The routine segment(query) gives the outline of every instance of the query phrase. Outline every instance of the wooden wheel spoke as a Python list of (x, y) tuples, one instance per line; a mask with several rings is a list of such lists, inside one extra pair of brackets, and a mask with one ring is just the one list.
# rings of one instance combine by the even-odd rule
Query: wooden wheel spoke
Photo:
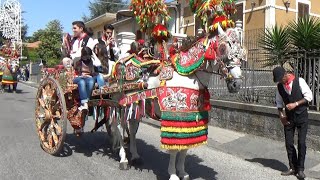
[(46, 152), (53, 155), (58, 154), (61, 150), (63, 146), (65, 140), (67, 124), (67, 110), (65, 98), (65, 93), (57, 80), (51, 77), (47, 77), (43, 79), (38, 91), (36, 99), (35, 117), (35, 121), (38, 135), (41, 142), (41, 145)]
[(44, 118), (45, 117), (45, 113), (38, 111), (36, 113), (36, 118), (40, 119), (39, 120)]
[(46, 141), (45, 140), (45, 136), (43, 132), (42, 131), (38, 131), (38, 134), (42, 142)]
[(43, 121), (42, 124), (40, 121), (39, 124), (38, 131), (42, 131), (43, 129), (48, 123), (47, 121)]
[[(53, 113), (54, 112), (58, 112), (59, 109), (60, 111), (60, 100), (57, 100), (54, 105), (53, 105), (51, 109)], [(60, 112), (59, 111), (59, 113), (60, 113)]]
[(57, 134), (60, 135), (61, 135), (62, 131), (62, 128), (56, 123), (53, 124), (53, 125), (55, 129)]
[(56, 134), (53, 130), (51, 134), (53, 139), (53, 140), (56, 146), (58, 143), (59, 139), (57, 134)]
[(38, 98), (39, 103), (42, 108), (45, 109), (46, 109), (46, 106), (44, 100), (42, 98)]
[(44, 147), (49, 148), (49, 146), (48, 142), (43, 142)]
[(53, 138), (52, 134), (49, 134), (47, 138), (48, 140), (48, 142), (49, 148), (53, 148), (54, 144)]

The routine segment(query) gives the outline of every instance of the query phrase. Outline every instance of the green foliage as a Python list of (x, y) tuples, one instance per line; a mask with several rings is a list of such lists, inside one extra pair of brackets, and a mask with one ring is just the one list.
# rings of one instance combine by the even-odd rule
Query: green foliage
[(287, 53), (294, 48), (302, 50), (310, 51), (320, 49), (320, 21), (313, 17), (305, 16), (297, 20), (299, 21), (291, 21), (287, 27), (278, 27), (277, 25), (271, 29), (267, 29), (263, 34), (259, 41), (259, 43), (263, 50), (265, 50), (267, 58), (266, 57), (267, 66), (277, 65), (283, 65), (287, 61), (286, 56)]
[(34, 35), (33, 40), (39, 40), (42, 42), (37, 50), (37, 53), (40, 58), (48, 61), (48, 65), (52, 66), (60, 62), (61, 57), (61, 53), (60, 48), (61, 48), (62, 40), (63, 28), (59, 20), (54, 20), (49, 22), (44, 30), (38, 30)]
[(276, 26), (270, 29), (266, 29), (266, 31), (262, 34), (264, 34), (259, 40), (260, 45), (266, 53), (266, 56), (267, 66), (280, 65), (282, 66), (286, 61), (285, 54), (289, 50), (290, 46), (290, 41), (288, 31), (289, 30), (285, 27), (280, 27)]
[(44, 32), (44, 30), (42, 29), (38, 29), (40, 30), (35, 31), (32, 36), (31, 36), (29, 41), (32, 42), (40, 41), (40, 37)]
[(21, 37), (22, 41), (25, 41), (27, 37), (26, 35), (27, 35), (28, 28), (29, 28), (27, 24), (24, 24), (21, 28)]
[(300, 49), (307, 50), (319, 49), (320, 47), (320, 24), (319, 20), (313, 17), (306, 16), (302, 18), (297, 19), (299, 20), (297, 21), (292, 21), (289, 25), (288, 27), (291, 41), (294, 46)]
[(109, 13), (115, 13), (120, 10), (129, 7), (125, 4), (128, 4), (128, 1), (118, 0), (93, 0), (95, 1), (90, 1), (89, 4), (88, 8), (90, 13), (88, 16), (86, 15), (83, 16), (83, 20), (86, 22), (108, 12)]
[[(37, 50), (33, 49), (29, 49), (28, 52), (28, 56), (27, 54), (28, 60), (29, 60), (33, 62), (35, 62), (39, 60), (40, 58), (37, 52)], [(27, 49), (26, 47), (25, 49)]]

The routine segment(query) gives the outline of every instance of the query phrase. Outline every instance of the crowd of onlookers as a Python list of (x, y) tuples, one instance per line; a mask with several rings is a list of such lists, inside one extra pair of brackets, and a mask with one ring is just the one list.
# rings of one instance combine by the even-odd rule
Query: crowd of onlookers
[(18, 79), (23, 81), (27, 81), (29, 80), (30, 72), (29, 68), (28, 66), (24, 66), (20, 68), (18, 72)]

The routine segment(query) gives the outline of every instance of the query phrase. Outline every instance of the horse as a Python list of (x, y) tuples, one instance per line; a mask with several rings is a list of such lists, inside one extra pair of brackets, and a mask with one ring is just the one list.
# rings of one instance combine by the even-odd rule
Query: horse
[(4, 58), (0, 57), (0, 86), (2, 81), (3, 71), (5, 70), (6, 64), (6, 60)]
[[(155, 118), (157, 116), (161, 118), (161, 147), (169, 151), (170, 157), (168, 172), (170, 176), (170, 180), (183, 179), (189, 179), (189, 175), (184, 171), (184, 164), (188, 149), (206, 144), (207, 140), (208, 112), (210, 108), (208, 86), (211, 74), (217, 73), (224, 77), (228, 89), (230, 93), (235, 93), (239, 91), (242, 82), (241, 61), (246, 60), (246, 53), (240, 42), (240, 34), (238, 30), (234, 28), (228, 28), (225, 33), (219, 26), (217, 35), (201, 37), (190, 46), (173, 56), (171, 65), (159, 67), (160, 73), (154, 73), (146, 72), (141, 80), (148, 84), (148, 90), (155, 90), (157, 99), (152, 101), (151, 110), (146, 109), (146, 113), (151, 117)], [(124, 148), (124, 137), (126, 132), (129, 136), (130, 140), (130, 153), (132, 153), (131, 162), (142, 162), (137, 150), (136, 141), (136, 135), (139, 125), (139, 119), (131, 113), (137, 110), (137, 104), (134, 105), (130, 104), (126, 110), (116, 110), (115, 107), (106, 121), (111, 127), (111, 132), (115, 137), (121, 135), (120, 142), (120, 169), (126, 169), (128, 162)], [(124, 92), (112, 94), (111, 98), (116, 101), (123, 100)], [(212, 50), (214, 59), (209, 60), (204, 58), (208, 50)], [(126, 64), (125, 60), (120, 59), (124, 66)], [(112, 68), (109, 63), (109, 69)], [(126, 131), (128, 126), (129, 132)]]
[[(241, 61), (246, 59), (246, 54), (245, 49), (240, 46), (240, 34), (238, 30), (233, 28), (228, 28), (225, 33), (219, 26), (219, 35), (212, 37), (208, 36), (200, 39), (185, 51), (177, 54), (172, 57), (175, 68), (170, 79), (158, 77), (150, 77), (147, 84), (153, 85), (149, 88), (157, 88), (157, 95), (158, 99), (153, 106), (157, 108), (157, 112), (152, 114), (159, 114), (161, 121), (161, 148), (168, 150), (170, 157), (168, 169), (168, 173), (170, 176), (170, 180), (190, 179), (189, 175), (185, 170), (184, 165), (188, 149), (200, 146), (207, 143), (207, 131), (209, 111), (211, 108), (209, 100), (210, 96), (208, 89), (209, 81), (212, 73), (220, 73), (225, 79), (229, 93), (237, 93), (240, 89), (242, 81)], [(183, 66), (183, 63), (187, 65), (194, 55), (195, 61), (191, 64), (196, 65), (198, 60), (205, 55), (206, 51), (201, 50), (203, 44), (208, 38), (211, 43), (206, 47), (211, 46), (215, 51), (216, 60), (204, 60), (203, 64), (191, 73), (187, 72), (186, 69), (191, 68), (190, 71), (192, 71), (192, 66)], [(166, 71), (163, 67), (161, 71)]]
[(13, 89), (14, 94), (15, 92), (16, 94), (17, 82), (18, 84), (18, 79), (17, 75), (19, 70), (19, 60), (17, 59), (11, 59), (6, 62), (6, 64), (3, 69), (3, 73), (1, 83), (1, 90), (3, 93), (6, 86), (7, 85), (9, 89), (10, 92), (11, 90), (11, 85)]

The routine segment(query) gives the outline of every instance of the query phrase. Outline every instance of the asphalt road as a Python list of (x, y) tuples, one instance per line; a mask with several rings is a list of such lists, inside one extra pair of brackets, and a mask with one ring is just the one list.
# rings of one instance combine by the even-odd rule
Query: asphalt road
[[(55, 157), (45, 153), (40, 147), (38, 137), (35, 132), (34, 115), (34, 106), (36, 89), (19, 83), (18, 89), (21, 91), (17, 94), (8, 93), (0, 94), (0, 179), (30, 179), (34, 180), (51, 179), (86, 179), (96, 179), (119, 180), (123, 179), (138, 180), (168, 179), (167, 168), (169, 157), (167, 153), (159, 148), (160, 133), (159, 129), (142, 123), (137, 134), (138, 142), (138, 151), (144, 160), (144, 164), (138, 167), (133, 167), (126, 171), (119, 170), (117, 162), (118, 158), (112, 154), (108, 147), (108, 139), (104, 130), (94, 133), (86, 133), (80, 138), (74, 137), (72, 128), (68, 125), (68, 133), (64, 148), (64, 154), (60, 157)], [(199, 148), (190, 150), (186, 162), (186, 169), (192, 179), (206, 179), (211, 180), (215, 179), (228, 180), (262, 180), (297, 179), (294, 177), (281, 177), (280, 172), (220, 151), (208, 146), (203, 146)], [(87, 131), (93, 127), (93, 120), (90, 119), (86, 126)]]

